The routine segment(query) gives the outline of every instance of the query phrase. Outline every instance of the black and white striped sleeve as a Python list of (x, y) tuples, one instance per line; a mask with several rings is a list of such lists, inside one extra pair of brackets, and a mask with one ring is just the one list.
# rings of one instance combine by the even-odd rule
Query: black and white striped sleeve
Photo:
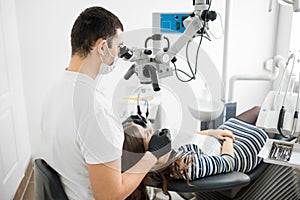
[(179, 150), (181, 151), (188, 152), (188, 153), (184, 159), (184, 162), (187, 163), (191, 160), (191, 164), (189, 165), (188, 172), (190, 180), (192, 180), (203, 177), (216, 174), (225, 173), (233, 171), (234, 167), (234, 159), (231, 155), (227, 154), (217, 155), (208, 155), (204, 154), (198, 146), (194, 144), (188, 144), (190, 145), (185, 145), (180, 147)]

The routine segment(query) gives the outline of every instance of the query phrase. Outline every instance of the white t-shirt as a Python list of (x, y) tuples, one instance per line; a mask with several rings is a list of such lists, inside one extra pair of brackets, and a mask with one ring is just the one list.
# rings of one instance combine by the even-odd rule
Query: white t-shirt
[(60, 174), (64, 189), (69, 199), (84, 200), (94, 199), (90, 182), (87, 164), (93, 164), (106, 163), (120, 158), (122, 154), (122, 149), (124, 137), (123, 129), (121, 123), (114, 117), (111, 105), (106, 99), (103, 94), (95, 89), (96, 81), (84, 74), (74, 72), (66, 71), (62, 80), (50, 91), (46, 97), (42, 115), (42, 122), (41, 126), (42, 136), (41, 146), (42, 154), (42, 158)]

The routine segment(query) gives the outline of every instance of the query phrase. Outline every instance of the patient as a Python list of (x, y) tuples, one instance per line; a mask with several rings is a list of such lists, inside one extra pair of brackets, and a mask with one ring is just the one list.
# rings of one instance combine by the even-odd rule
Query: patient
[[(220, 154), (216, 155), (207, 155), (201, 150), (197, 144), (188, 144), (179, 147), (177, 155), (181, 156), (173, 158), (168, 158), (169, 154), (161, 158), (158, 163), (163, 163), (169, 159), (168, 165), (152, 173), (163, 181), (162, 189), (165, 194), (170, 196), (167, 190), (167, 180), (178, 179), (184, 179), (188, 182), (206, 176), (234, 171), (244, 172), (248, 172), (255, 168), (262, 160), (257, 155), (269, 136), (265, 131), (256, 127), (255, 124), (260, 108), (261, 107), (255, 107), (234, 118), (232, 118), (227, 121), (216, 130), (208, 130), (197, 132), (197, 134), (202, 134), (211, 136), (217, 138), (221, 144)], [(123, 149), (128, 152), (143, 154), (147, 148), (149, 139), (152, 133), (152, 129), (147, 129), (145, 125), (137, 120), (127, 120), (127, 122), (123, 124), (124, 128), (125, 137)], [(138, 188), (128, 199), (147, 199), (146, 185), (145, 182), (151, 177), (146, 177), (145, 179)], [(138, 156), (129, 156), (125, 153), (122, 160), (122, 165), (129, 167), (135, 163), (139, 158)], [(134, 157), (137, 159), (131, 159)]]

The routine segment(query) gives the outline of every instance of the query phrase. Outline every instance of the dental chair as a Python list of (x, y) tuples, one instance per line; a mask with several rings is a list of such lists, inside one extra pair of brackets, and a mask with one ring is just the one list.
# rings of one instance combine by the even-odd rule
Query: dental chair
[[(254, 170), (247, 174), (240, 172), (232, 172), (228, 173), (209, 176), (192, 181), (190, 181), (190, 185), (187, 184), (186, 180), (173, 180), (168, 182), (168, 190), (176, 192), (184, 199), (190, 199), (192, 196), (184, 194), (187, 193), (195, 193), (198, 199), (204, 199), (202, 194), (206, 194), (207, 198), (205, 199), (234, 199), (240, 191), (254, 181), (268, 168), (269, 164), (263, 163), (257, 166)], [(151, 181), (146, 185), (157, 188), (161, 188), (162, 183), (159, 179), (154, 181)], [(217, 198), (212, 195), (218, 193)], [(149, 176), (153, 177), (150, 173)]]
[[(285, 166), (269, 164), (262, 162), (254, 169), (248, 173), (234, 172), (209, 176), (192, 181), (190, 181), (190, 185), (187, 184), (186, 180), (173, 180), (168, 182), (168, 190), (178, 193), (183, 199), (214, 200), (231, 200), (229, 199), (239, 200), (274, 199), (282, 200), (283, 199), (296, 200), (300, 199), (300, 192), (298, 186), (298, 178), (294, 168)], [(148, 186), (156, 188), (161, 188), (163, 181), (155, 179), (147, 183)], [(149, 172), (150, 177), (154, 176)]]
[(40, 200), (68, 200), (61, 183), (58, 173), (42, 159), (36, 159), (34, 162), (34, 181), (35, 199)]
[[(176, 192), (184, 199), (215, 200), (227, 200), (232, 199), (239, 200), (274, 199), (282, 200), (283, 199), (296, 200), (300, 199), (300, 192), (298, 186), (298, 178), (294, 168), (285, 166), (269, 164), (262, 162), (254, 169), (248, 173), (236, 172), (214, 175), (198, 179), (190, 182), (189, 186), (185, 180), (174, 180), (168, 182), (168, 190)], [(232, 104), (227, 105), (226, 120), (235, 115), (235, 105)], [(205, 128), (217, 128), (223, 120), (217, 119), (209, 124), (203, 124)], [(161, 188), (162, 184), (160, 180), (151, 181), (146, 185), (156, 188)], [(149, 176), (152, 176), (150, 172)]]

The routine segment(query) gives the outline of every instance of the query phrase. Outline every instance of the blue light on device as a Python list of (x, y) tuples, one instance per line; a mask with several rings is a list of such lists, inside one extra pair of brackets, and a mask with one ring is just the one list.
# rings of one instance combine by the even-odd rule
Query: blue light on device
[(189, 18), (189, 14), (185, 13), (181, 13), (183, 14), (161, 14), (160, 19), (160, 24), (161, 32), (169, 33), (174, 32), (182, 33), (185, 31), (185, 27), (183, 26), (183, 22), (188, 16)]

